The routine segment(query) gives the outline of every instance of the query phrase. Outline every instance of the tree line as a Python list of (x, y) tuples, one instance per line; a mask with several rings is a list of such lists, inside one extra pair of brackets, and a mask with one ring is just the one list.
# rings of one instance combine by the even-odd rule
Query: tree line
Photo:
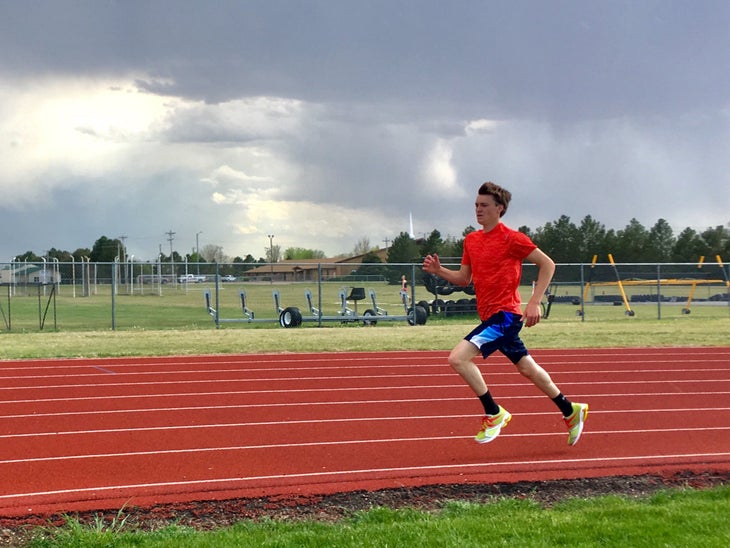
[[(701, 256), (713, 262), (718, 255), (724, 259), (730, 259), (730, 228), (718, 226), (699, 232), (691, 228), (686, 228), (676, 235), (666, 220), (660, 219), (650, 228), (645, 227), (634, 218), (621, 230), (610, 229), (590, 216), (586, 216), (578, 225), (567, 216), (563, 216), (534, 230), (522, 225), (518, 230), (526, 234), (557, 263), (570, 264), (590, 264), (595, 254), (600, 262), (607, 262), (609, 252), (618, 263), (698, 263)], [(401, 232), (393, 241), (387, 256), (387, 263), (404, 263), (419, 262), (428, 254), (437, 253), (441, 258), (458, 263), (462, 257), (464, 237), (476, 228), (467, 225), (460, 238), (450, 237), (444, 238), (438, 230), (434, 230), (427, 236), (421, 239), (415, 239), (405, 232)], [(363, 264), (355, 273), (363, 275), (382, 275), (392, 283), (397, 283), (403, 270), (385, 266), (377, 254), (370, 252), (363, 259)], [(563, 273), (570, 276), (570, 271), (564, 268)]]
[[(730, 225), (712, 227), (700, 232), (688, 227), (676, 235), (667, 220), (661, 219), (648, 228), (634, 218), (622, 229), (610, 229), (589, 215), (576, 224), (566, 214), (535, 229), (523, 225), (517, 229), (532, 238), (535, 243), (557, 263), (590, 263), (595, 254), (605, 262), (609, 253), (620, 263), (693, 263), (703, 256), (713, 261), (717, 255), (730, 261)], [(206, 245), (199, 254), (195, 252), (183, 256), (174, 250), (171, 255), (159, 254), (155, 262), (170, 263), (219, 263), (226, 273), (241, 274), (257, 265), (287, 259), (292, 260), (326, 258), (322, 251), (296, 247), (287, 249), (282, 253), (278, 245), (266, 250), (266, 257), (255, 258), (251, 253), (231, 258), (223, 254), (222, 246)], [(437, 228), (423, 238), (415, 239), (404, 231), (392, 240), (386, 263), (403, 263), (420, 262), (425, 255), (435, 253), (444, 258), (460, 260), (465, 236), (476, 228), (467, 225), (460, 237), (443, 237)], [(97, 263), (127, 262), (131, 260), (121, 240), (102, 236), (96, 240), (91, 248), (80, 248), (73, 252), (52, 248), (42, 257), (30, 251), (15, 256), (15, 261), (40, 262), (44, 259), (65, 263), (89, 261)], [(352, 255), (364, 255), (363, 263), (372, 265), (382, 261), (370, 246), (366, 237), (355, 245)]]
[[(516, 229), (526, 234), (547, 254), (557, 263), (590, 263), (595, 254), (604, 262), (610, 252), (618, 263), (643, 263), (696, 262), (703, 256), (713, 260), (717, 255), (730, 260), (730, 228), (721, 225), (698, 232), (691, 228), (686, 228), (676, 235), (667, 221), (661, 218), (649, 229), (635, 219), (631, 219), (627, 226), (618, 230), (610, 229), (590, 216), (586, 216), (579, 224), (572, 222), (569, 216), (563, 216), (534, 230), (524, 225)], [(437, 253), (442, 257), (461, 259), (464, 237), (476, 228), (467, 226), (459, 239), (451, 237), (443, 238), (437, 229), (423, 239), (415, 240), (406, 233), (401, 233), (394, 241), (388, 256), (388, 262), (407, 262), (418, 260), (428, 254)]]

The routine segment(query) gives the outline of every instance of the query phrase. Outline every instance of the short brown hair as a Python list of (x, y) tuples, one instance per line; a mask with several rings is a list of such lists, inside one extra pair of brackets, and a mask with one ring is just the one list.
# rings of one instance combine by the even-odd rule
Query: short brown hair
[(501, 218), (506, 212), (511, 199), (511, 193), (507, 190), (491, 182), (485, 182), (480, 187), (478, 191), (478, 195), (488, 195), (492, 196), (497, 204), (503, 206), (503, 209), (500, 214)]

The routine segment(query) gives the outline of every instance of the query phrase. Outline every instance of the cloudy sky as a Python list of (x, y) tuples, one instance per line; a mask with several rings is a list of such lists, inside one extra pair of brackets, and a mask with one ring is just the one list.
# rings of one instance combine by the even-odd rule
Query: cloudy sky
[(437, 228), (445, 236), (457, 236), (472, 223), (475, 191), (484, 180), (493, 180), (514, 192), (506, 224), (536, 228), (565, 214), (577, 223), (588, 214), (611, 228), (621, 229), (634, 217), (648, 227), (664, 217), (677, 232), (688, 226), (700, 230), (730, 222), (730, 7), (726, 0), (499, 1), (387, 0), (0, 0), (0, 263), (28, 250), (41, 254), (51, 247), (69, 251), (91, 246), (99, 236), (124, 237), (129, 253), (144, 261), (169, 252), (168, 230), (174, 232), (173, 248), (183, 255), (208, 244), (221, 245), (226, 255), (264, 257), (271, 233), (277, 246), (319, 249), (331, 255), (350, 252), (363, 237), (375, 246), (409, 229), (409, 214), (417, 236)]

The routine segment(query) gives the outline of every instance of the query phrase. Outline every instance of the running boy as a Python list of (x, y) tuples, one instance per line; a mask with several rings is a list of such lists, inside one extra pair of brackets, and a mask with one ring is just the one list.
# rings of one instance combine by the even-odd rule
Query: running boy
[[(448, 360), (450, 365), (463, 379), (481, 401), (486, 415), (474, 440), (480, 443), (488, 443), (495, 439), (511, 419), (511, 413), (495, 403), (479, 369), (473, 360), (480, 352), (485, 359), (498, 349), (516, 366), (517, 370), (552, 400), (561, 411), (569, 431), (568, 444), (573, 446), (580, 438), (588, 412), (588, 404), (572, 403), (562, 394), (549, 375), (530, 355), (519, 336), (523, 324), (530, 328), (540, 321), (540, 299), (547, 289), (555, 270), (555, 263), (533, 243), (529, 237), (502, 224), (501, 218), (506, 212), (511, 199), (510, 192), (491, 182), (485, 182), (479, 189), (475, 204), (477, 222), (484, 228), (466, 235), (460, 270), (444, 269), (437, 254), (426, 256), (422, 270), (440, 277), (455, 285), (466, 286), (473, 280), (478, 312), (482, 323), (467, 335), (451, 352)], [(519, 291), (523, 259), (533, 263), (538, 267), (538, 275), (532, 296), (522, 312)]]

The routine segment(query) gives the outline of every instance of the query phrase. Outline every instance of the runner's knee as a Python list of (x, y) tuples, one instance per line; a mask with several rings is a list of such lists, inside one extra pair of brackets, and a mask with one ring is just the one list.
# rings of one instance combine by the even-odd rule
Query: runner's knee
[(453, 350), (448, 357), (448, 363), (454, 370), (458, 371), (464, 368), (465, 360), (461, 357)]
[(459, 345), (451, 351), (448, 360), (449, 365), (457, 372), (462, 371), (466, 368), (473, 365), (473, 361), (474, 353), (466, 351), (471, 349), (471, 345), (467, 342), (470, 346), (465, 348), (463, 345)]
[(516, 362), (515, 365), (519, 373), (528, 378), (532, 378), (536, 375), (541, 371), (541, 367), (534, 361), (530, 355), (526, 355)]

